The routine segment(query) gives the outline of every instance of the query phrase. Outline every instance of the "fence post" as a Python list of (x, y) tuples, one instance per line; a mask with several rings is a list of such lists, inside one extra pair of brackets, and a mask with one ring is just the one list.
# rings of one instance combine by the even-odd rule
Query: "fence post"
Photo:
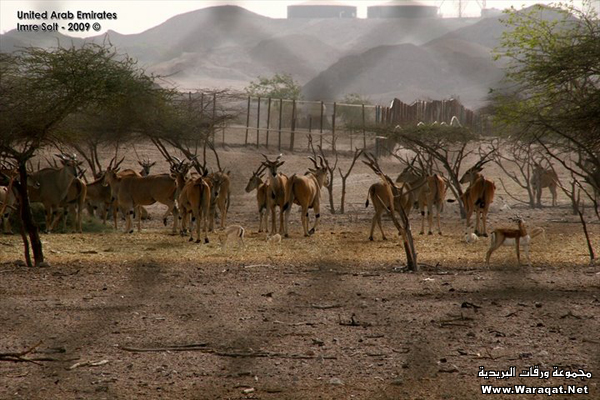
[(337, 104), (335, 101), (333, 104), (332, 124), (332, 142), (331, 147), (332, 151), (336, 152), (336, 135), (335, 131), (336, 121), (336, 112)]
[(362, 121), (363, 139), (363, 149), (366, 149), (366, 131), (365, 127), (366, 123), (365, 114), (365, 104), (362, 104)]
[(296, 101), (294, 98), (292, 106), (292, 117), (291, 126), (290, 147), (290, 151), (293, 152), (294, 146), (295, 136), (296, 116)]
[(259, 135), (260, 129), (259, 131), (260, 121), (260, 110), (261, 102), (261, 98), (259, 95), (258, 99), (257, 114), (257, 123), (256, 128), (257, 126), (256, 133), (256, 146), (258, 149), (259, 145)]
[(322, 100), (320, 104), (321, 105), (320, 116), (320, 145), (322, 149), (323, 139), (323, 130), (324, 112), (324, 103)]
[(278, 151), (281, 152), (281, 145), (282, 125), (282, 121), (283, 103), (283, 99), (280, 98), (279, 101), (279, 117), (278, 136)]
[(248, 95), (247, 112), (246, 124), (245, 141), (245, 145), (246, 147), (248, 143), (249, 125), (250, 119), (250, 115), (251, 97), (249, 96)]
[(217, 96), (216, 91), (213, 95), (213, 101), (212, 120), (212, 141), (213, 145), (215, 144), (215, 140), (216, 126), (215, 128), (216, 122), (216, 102)]
[(268, 99), (267, 122), (266, 141), (266, 147), (268, 150), (269, 146), (269, 133), (270, 127), (271, 107), (272, 99), (270, 96)]

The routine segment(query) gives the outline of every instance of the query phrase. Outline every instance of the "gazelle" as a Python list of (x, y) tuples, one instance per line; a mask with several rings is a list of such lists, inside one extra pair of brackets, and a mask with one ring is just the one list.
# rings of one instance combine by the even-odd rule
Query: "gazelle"
[(490, 205), (493, 201), (496, 188), (494, 182), (486, 178), (481, 175), (482, 167), (487, 161), (480, 161), (464, 173), (460, 180), (460, 184), (469, 183), (470, 185), (461, 197), (466, 213), (466, 222), (467, 230), (470, 226), (470, 219), (474, 211), (476, 220), (475, 234), (480, 235), (479, 228), (480, 218), (482, 222), (483, 231), (481, 235), (487, 238), (487, 216)]
[(245, 246), (244, 242), (245, 228), (239, 225), (230, 225), (225, 230), (225, 235), (220, 237), (221, 245), (221, 249), (224, 250), (227, 248), (230, 243), (235, 242), (238, 244), (238, 248), (244, 248)]
[(263, 178), (263, 173), (266, 167), (261, 164), (258, 169), (254, 171), (246, 186), (245, 191), (248, 193), (256, 189), (257, 193), (256, 195), (259, 217), (259, 227), (258, 232), (263, 232), (263, 219), (264, 221), (264, 228), (265, 232), (268, 232), (268, 216), (270, 197), (268, 196), (269, 190), (268, 181), (263, 183), (262, 176)]
[(425, 175), (418, 172), (410, 163), (401, 173), (397, 178), (396, 182), (408, 183), (414, 192), (414, 196), (422, 217), (422, 222), (420, 234), (424, 234), (425, 220), (425, 208), (427, 208), (428, 229), (428, 234), (432, 236), (433, 214), (434, 207), (435, 209), (439, 236), (441, 233), (440, 214), (443, 210), (447, 188), (445, 180), (436, 174), (430, 175)]
[(540, 164), (534, 162), (534, 166), (530, 182), (532, 186), (537, 207), (541, 207), (541, 197), (543, 188), (548, 188), (552, 196), (552, 206), (556, 206), (557, 188), (559, 185), (559, 179), (557, 174), (553, 168), (546, 169)]
[[(309, 172), (302, 176), (293, 175), (289, 180), (287, 190), (286, 200), (283, 210), (288, 210), (294, 203), (300, 205), (301, 209), (301, 220), (305, 237), (314, 234), (320, 219), (320, 199), (321, 187), (329, 185), (329, 180), (328, 171), (321, 156), (319, 158), (320, 166), (313, 157), (309, 157), (315, 168), (309, 168)], [(312, 228), (308, 229), (309, 224), (308, 209), (313, 208), (315, 215), (315, 222)]]
[(545, 232), (543, 228), (534, 228), (530, 234), (528, 231), (527, 226), (523, 218), (519, 217), (517, 218), (518, 228), (514, 229), (499, 228), (494, 230), (491, 235), (491, 241), (490, 246), (486, 254), (486, 264), (489, 265), (490, 258), (493, 252), (503, 245), (515, 245), (518, 263), (520, 266), (520, 247), (522, 245), (526, 255), (528, 265), (531, 266), (529, 255), (529, 246), (532, 239), (533, 238)]
[[(269, 160), (267, 156), (263, 154), (264, 159), (267, 160), (261, 163), (268, 169), (268, 176), (267, 180), (268, 184), (268, 195), (270, 198), (270, 202), (268, 205), (270, 209), (272, 222), (271, 233), (274, 234), (278, 232), (288, 238), (288, 221), (290, 208), (284, 210), (284, 206), (287, 201), (287, 198), (289, 179), (285, 174), (278, 172), (278, 168), (286, 161), (280, 161), (282, 155), (280, 154), (275, 161)], [(277, 232), (276, 225), (276, 207), (279, 207), (280, 211), (279, 219), (280, 223), (280, 228)]]
[(376, 213), (373, 217), (369, 236), (369, 240), (374, 241), (373, 235), (376, 223), (381, 231), (383, 241), (387, 239), (381, 225), (381, 216), (384, 211), (391, 213), (402, 209), (408, 217), (414, 201), (414, 196), (410, 185), (406, 183), (395, 184), (383, 173), (374, 157), (364, 154), (368, 161), (362, 161), (368, 166), (381, 178), (381, 181), (370, 186), (366, 202), (364, 207), (369, 207), (369, 200), (370, 198)]

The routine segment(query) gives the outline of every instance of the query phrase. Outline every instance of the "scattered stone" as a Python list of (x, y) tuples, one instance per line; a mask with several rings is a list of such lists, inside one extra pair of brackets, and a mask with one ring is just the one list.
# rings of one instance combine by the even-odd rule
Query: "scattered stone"
[(249, 394), (255, 392), (255, 388), (248, 388), (241, 391), (243, 392), (241, 393), (245, 394)]
[(331, 378), (329, 382), (332, 385), (339, 386), (344, 385), (344, 383), (341, 379), (337, 378)]
[(402, 386), (403, 384), (404, 383), (402, 378), (396, 378), (398, 379), (394, 379), (391, 383), (393, 385), (398, 386)]

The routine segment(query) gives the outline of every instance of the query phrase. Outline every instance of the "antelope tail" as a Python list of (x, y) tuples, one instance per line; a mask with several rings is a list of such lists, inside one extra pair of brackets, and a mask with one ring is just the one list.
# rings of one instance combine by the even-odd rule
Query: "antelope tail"
[(285, 202), (283, 207), (283, 211), (287, 211), (293, 205), (294, 197), (294, 185), (296, 181), (296, 173), (289, 178), (287, 190), (285, 194), (286, 201)]
[(368, 208), (369, 204), (369, 200), (370, 196), (372, 199), (373, 193), (373, 189), (371, 188), (370, 187), (367, 194), (367, 198), (365, 204), (365, 208)]

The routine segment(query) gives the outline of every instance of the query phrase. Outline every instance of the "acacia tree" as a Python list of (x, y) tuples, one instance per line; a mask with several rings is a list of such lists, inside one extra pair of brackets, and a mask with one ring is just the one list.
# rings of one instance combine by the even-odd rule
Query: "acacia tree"
[[(589, 1), (585, 2), (582, 9), (577, 9), (572, 5), (561, 8), (550, 8), (543, 6), (534, 6), (524, 13), (509, 9), (504, 23), (510, 28), (502, 35), (501, 46), (496, 50), (495, 58), (507, 62), (506, 75), (510, 89), (496, 92), (495, 118), (498, 123), (518, 128), (528, 141), (533, 139), (546, 151), (547, 155), (560, 163), (574, 174), (579, 181), (588, 183), (592, 188), (590, 199), (598, 208), (594, 193), (600, 193), (600, 186), (595, 178), (600, 170), (600, 22)], [(568, 152), (582, 155), (572, 166), (559, 155)]]
[[(523, 134), (538, 142), (548, 156), (557, 161), (572, 174), (574, 181), (583, 189), (583, 181), (592, 188), (584, 191), (594, 205), (596, 216), (600, 219), (597, 197), (600, 192), (600, 132), (600, 21), (590, 2), (586, 1), (581, 9), (575, 8), (572, 3), (562, 8), (550, 8), (542, 6), (534, 6), (526, 12), (508, 11), (504, 22), (509, 28), (503, 35), (495, 56), (507, 63), (506, 76), (512, 90), (497, 93), (496, 121), (508, 125), (517, 125)], [(590, 252), (590, 258), (594, 261), (594, 253), (588, 236), (583, 214), (579, 212)], [(578, 154), (573, 166), (559, 155), (566, 152)]]
[(146, 97), (160, 97), (161, 90), (154, 85), (153, 80), (137, 67), (135, 60), (119, 53), (111, 46), (88, 43), (80, 47), (44, 49), (31, 47), (17, 52), (0, 55), (0, 156), (11, 160), (18, 167), (19, 177), (20, 216), (24, 226), (23, 237), (27, 264), (32, 266), (27, 235), (32, 245), (35, 266), (40, 265), (44, 261), (44, 257), (38, 229), (32, 219), (27, 190), (27, 162), (43, 147), (60, 140), (64, 134), (64, 123), (72, 114), (96, 110), (112, 110), (111, 119), (122, 121), (123, 126), (133, 124), (139, 118), (139, 114), (131, 111)]

